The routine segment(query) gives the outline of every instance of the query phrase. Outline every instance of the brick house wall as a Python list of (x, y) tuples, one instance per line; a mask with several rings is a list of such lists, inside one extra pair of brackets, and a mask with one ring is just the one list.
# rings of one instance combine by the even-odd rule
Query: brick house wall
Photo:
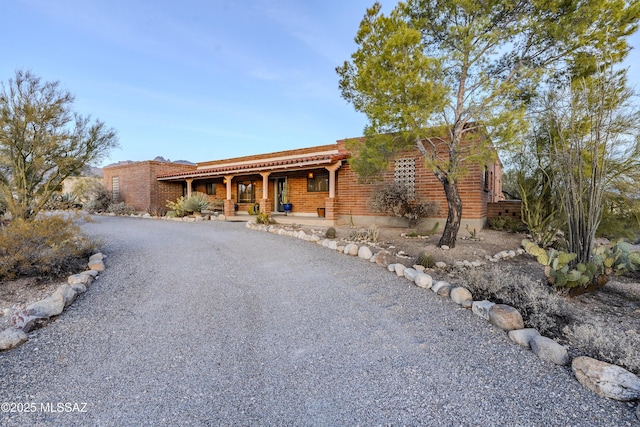
[(183, 185), (179, 183), (158, 181), (157, 177), (164, 174), (194, 170), (196, 166), (176, 163), (153, 161), (142, 161), (133, 163), (108, 166), (103, 169), (104, 176), (103, 181), (107, 190), (113, 192), (114, 177), (119, 185), (119, 200), (131, 206), (138, 212), (145, 212), (166, 209), (166, 201), (178, 199), (183, 193)]
[[(375, 192), (384, 184), (394, 181), (395, 159), (412, 159), (415, 169), (414, 183), (416, 194), (422, 202), (432, 201), (437, 203), (438, 211), (433, 217), (425, 220), (420, 224), (419, 228), (431, 228), (438, 221), (443, 228), (448, 213), (446, 197), (442, 185), (431, 170), (426, 167), (422, 154), (416, 149), (399, 153), (383, 173), (379, 182), (368, 184), (358, 182), (358, 176), (346, 161), (339, 170), (339, 177), (337, 181), (337, 200), (336, 213), (343, 223), (354, 221), (357, 225), (370, 223), (400, 226), (406, 226), (406, 220), (384, 215), (371, 210), (370, 201)], [(502, 197), (501, 189), (502, 171), (499, 160), (492, 164), (484, 166), (479, 164), (468, 165), (466, 174), (459, 180), (458, 189), (463, 203), (462, 222), (476, 228), (482, 228), (487, 217), (487, 204)], [(346, 141), (338, 141), (340, 145)]]

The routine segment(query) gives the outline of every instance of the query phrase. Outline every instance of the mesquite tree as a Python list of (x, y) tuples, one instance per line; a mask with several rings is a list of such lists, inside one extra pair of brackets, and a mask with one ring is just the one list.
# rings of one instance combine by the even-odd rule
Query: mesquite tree
[(439, 245), (454, 247), (461, 220), (463, 207), (457, 184), (465, 172), (465, 165), (490, 161), (496, 155), (484, 132), (489, 133), (495, 143), (518, 142), (525, 127), (525, 110), (543, 76), (555, 72), (553, 64), (564, 60), (585, 69), (592, 63), (589, 49), (609, 37), (619, 41), (615, 49), (623, 54), (628, 49), (624, 37), (632, 33), (639, 15), (639, 3), (622, 0), (552, 0), (543, 2), (532, 0), (408, 0), (397, 5), (387, 17), (378, 2), (368, 9), (355, 39), (359, 49), (339, 68), (341, 95), (368, 118), (364, 142), (352, 142), (352, 166), (361, 177), (379, 174), (396, 152), (411, 147), (418, 148), (442, 185), (447, 199), (448, 217)]

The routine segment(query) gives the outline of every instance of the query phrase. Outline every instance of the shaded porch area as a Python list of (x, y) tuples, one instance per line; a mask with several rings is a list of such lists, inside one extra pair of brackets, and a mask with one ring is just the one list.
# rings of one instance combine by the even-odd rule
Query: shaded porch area
[(272, 215), (279, 223), (296, 223), (312, 225), (333, 225), (336, 219), (336, 208), (337, 204), (336, 189), (337, 171), (349, 155), (335, 145), (331, 145), (264, 155), (224, 160), (198, 164), (195, 170), (159, 176), (158, 181), (182, 185), (184, 195), (188, 197), (196, 191), (207, 194), (219, 212), (224, 214), (227, 220), (248, 220), (256, 213), (266, 213)]

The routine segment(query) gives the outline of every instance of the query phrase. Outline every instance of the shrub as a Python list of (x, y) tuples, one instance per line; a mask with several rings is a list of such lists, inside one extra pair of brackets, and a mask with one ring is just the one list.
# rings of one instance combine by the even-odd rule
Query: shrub
[(135, 209), (132, 207), (128, 205), (123, 202), (114, 202), (116, 203), (111, 203), (108, 207), (106, 211), (109, 213), (114, 213), (118, 215), (130, 215), (134, 213), (135, 213)]
[(407, 219), (409, 227), (414, 227), (419, 223), (421, 218), (434, 215), (437, 211), (437, 202), (421, 202), (416, 196), (412, 189), (405, 184), (397, 183), (390, 183), (382, 186), (372, 197), (370, 201), (371, 207), (374, 211), (389, 214)]
[(336, 237), (336, 229), (333, 227), (329, 227), (326, 232), (325, 234), (326, 238), (331, 239), (337, 238)]
[(53, 194), (50, 199), (47, 203), (44, 208), (46, 210), (65, 210), (74, 209), (82, 207), (80, 200), (72, 193), (64, 193), (62, 194)]
[(568, 304), (557, 294), (543, 282), (534, 280), (530, 277), (517, 271), (515, 267), (505, 266), (494, 266), (489, 270), (475, 269), (469, 270), (460, 280), (460, 285), (464, 286), (472, 292), (475, 300), (481, 300), (486, 299), (498, 303), (505, 303), (518, 309), (524, 318), (526, 326), (538, 329), (542, 334), (549, 333), (560, 335), (562, 326), (566, 325), (566, 318), (568, 310)]
[(84, 203), (83, 208), (87, 211), (93, 213), (100, 213), (107, 212), (109, 207), (114, 201), (112, 193), (106, 189), (103, 185), (97, 185), (92, 188), (88, 195), (88, 200)]
[(198, 192), (194, 192), (191, 196), (184, 201), (184, 210), (187, 212), (201, 212), (205, 210), (209, 210), (211, 208), (212, 204), (209, 196), (204, 193)]
[(86, 259), (96, 248), (96, 243), (81, 234), (79, 227), (68, 220), (54, 215), (29, 221), (16, 219), (0, 230), (0, 279), (13, 279), (19, 276), (35, 276), (53, 278), (79, 271), (86, 266)]
[(354, 231), (349, 236), (348, 240), (356, 242), (377, 242), (379, 238), (379, 230), (376, 225), (371, 225), (368, 229), (364, 230), (360, 230)]
[(256, 219), (256, 223), (266, 225), (275, 224), (276, 222), (269, 214), (265, 213), (258, 213)]
[(166, 216), (169, 217), (184, 217), (186, 214), (185, 202), (186, 202), (185, 198), (182, 196), (175, 200), (175, 202), (167, 200), (166, 206), (168, 210)]

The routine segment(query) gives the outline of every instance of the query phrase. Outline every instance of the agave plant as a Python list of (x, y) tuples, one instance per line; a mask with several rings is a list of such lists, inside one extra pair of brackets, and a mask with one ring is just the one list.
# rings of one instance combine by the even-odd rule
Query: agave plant
[(208, 195), (200, 192), (194, 192), (190, 197), (186, 199), (184, 207), (186, 212), (202, 212), (203, 210), (207, 210), (211, 208), (212, 203)]

